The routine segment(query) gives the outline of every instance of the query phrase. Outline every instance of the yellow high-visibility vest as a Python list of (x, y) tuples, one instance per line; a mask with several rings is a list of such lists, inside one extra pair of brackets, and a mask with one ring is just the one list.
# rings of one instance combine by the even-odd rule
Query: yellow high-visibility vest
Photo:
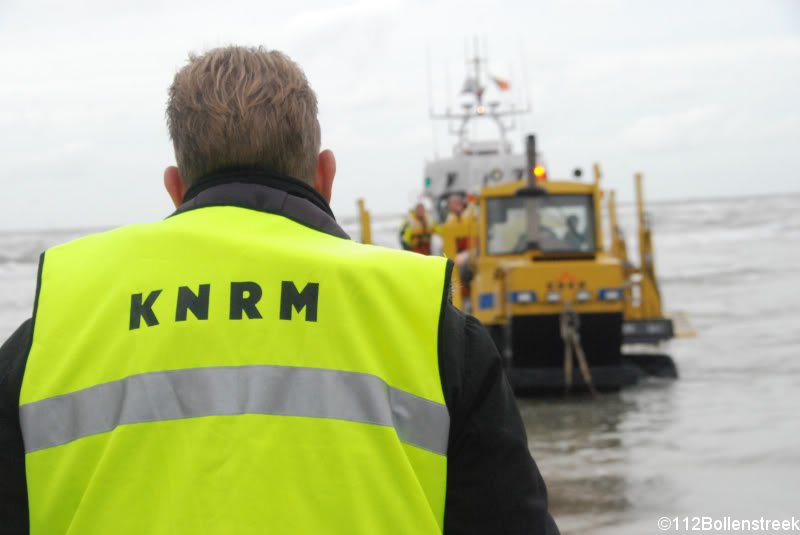
[(130, 226), (49, 249), (42, 259), (32, 342), (20, 396), (20, 416), (25, 446), (31, 534), (374, 533), (442, 533), (449, 420), (438, 368), (438, 326), (447, 283), (447, 261), (357, 243), (322, 233), (281, 216), (223, 205), (192, 210), (153, 224)]
[(402, 240), (410, 250), (422, 254), (431, 255), (431, 245), (432, 235), (436, 230), (435, 226), (429, 226), (427, 218), (424, 220), (417, 219), (415, 212), (410, 212), (407, 219), (404, 223), (403, 227)]

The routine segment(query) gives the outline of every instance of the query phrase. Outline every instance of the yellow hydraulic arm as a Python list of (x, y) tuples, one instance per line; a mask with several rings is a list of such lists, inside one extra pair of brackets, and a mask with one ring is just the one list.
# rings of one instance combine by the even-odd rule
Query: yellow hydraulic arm
[(640, 285), (641, 296), (640, 319), (656, 319), (662, 317), (662, 310), (660, 294), (656, 279), (650, 222), (644, 210), (644, 205), (642, 189), (642, 174), (636, 173), (635, 178), (638, 224), (638, 234), (641, 280)]
[(596, 221), (595, 224), (597, 239), (596, 248), (598, 252), (603, 251), (604, 247), (604, 242), (602, 222), (602, 212), (600, 183), (601, 179), (601, 173), (599, 163), (594, 163), (593, 169), (594, 173), (594, 186), (595, 190), (594, 201), (594, 209)]
[(624, 267), (627, 269), (629, 264), (627, 256), (627, 248), (624, 236), (618, 224), (615, 197), (615, 191), (610, 189), (608, 200), (608, 208), (611, 238), (611, 254), (622, 261)]
[(359, 218), (361, 233), (361, 243), (368, 244), (372, 244), (371, 235), (371, 217), (369, 212), (365, 206), (364, 198), (359, 198), (357, 201), (357, 205), (359, 214)]

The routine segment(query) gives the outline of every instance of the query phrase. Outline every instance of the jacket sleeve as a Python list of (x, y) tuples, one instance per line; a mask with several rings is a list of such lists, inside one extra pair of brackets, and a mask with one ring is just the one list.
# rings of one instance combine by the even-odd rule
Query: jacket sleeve
[(449, 443), (444, 533), (448, 535), (463, 534), (498, 534), (557, 535), (559, 531), (548, 510), (546, 486), (528, 448), (527, 435), (511, 388), (506, 378), (499, 354), (486, 329), (473, 317), (464, 315), (449, 304), (443, 312), (440, 339), (440, 371), (451, 420)]
[(0, 524), (4, 533), (11, 535), (28, 534), (28, 511), (24, 448), (19, 419), (19, 398), (24, 370), (30, 346), (31, 334), (31, 320), (26, 320), (0, 348)]

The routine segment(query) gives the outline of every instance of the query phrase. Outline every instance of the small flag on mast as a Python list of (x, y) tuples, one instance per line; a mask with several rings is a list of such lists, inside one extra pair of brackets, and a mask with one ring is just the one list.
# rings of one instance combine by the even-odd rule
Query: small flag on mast
[(501, 91), (506, 91), (510, 90), (510, 83), (506, 80), (496, 77), (492, 77), (492, 79)]

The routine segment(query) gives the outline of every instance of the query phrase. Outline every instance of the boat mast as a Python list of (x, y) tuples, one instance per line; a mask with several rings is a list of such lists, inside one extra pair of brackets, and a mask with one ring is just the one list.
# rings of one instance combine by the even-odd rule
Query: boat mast
[[(478, 49), (478, 43), (476, 37), (474, 52), (474, 56), (466, 59), (468, 73), (464, 81), (461, 94), (470, 94), (475, 101), (462, 103), (463, 112), (452, 112), (449, 107), (443, 114), (430, 111), (430, 118), (434, 120), (448, 120), (448, 129), (451, 135), (455, 135), (458, 139), (458, 143), (455, 148), (457, 153), (468, 153), (469, 147), (468, 124), (474, 119), (483, 117), (491, 119), (496, 125), (499, 131), (498, 152), (502, 154), (511, 154), (511, 147), (507, 140), (507, 131), (513, 128), (513, 122), (507, 125), (503, 118), (509, 117), (513, 120), (514, 116), (530, 112), (529, 108), (517, 109), (512, 102), (509, 108), (501, 109), (499, 102), (490, 102), (487, 107), (484, 103), (484, 95), (486, 87), (482, 82), (483, 72), (483, 64), (488, 62), (486, 58), (482, 58)], [(451, 121), (459, 121), (458, 127), (453, 128)]]

